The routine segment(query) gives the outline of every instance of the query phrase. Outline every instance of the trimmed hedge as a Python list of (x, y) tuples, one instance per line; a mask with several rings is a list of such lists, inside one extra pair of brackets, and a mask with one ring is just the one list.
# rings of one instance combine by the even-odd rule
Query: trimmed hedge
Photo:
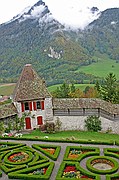
[(73, 143), (88, 144), (100, 144), (104, 145), (102, 144), (107, 145), (113, 145), (115, 141), (111, 140), (106, 141), (102, 140), (98, 141), (100, 140), (90, 140), (92, 139), (86, 140), (82, 139), (76, 140), (72, 140), (68, 139), (70, 140), (64, 139), (59, 140), (55, 139), (47, 139), (43, 138), (45, 139), (41, 138), (34, 138), (22, 137), (18, 138), (12, 137), (0, 137), (0, 139), (6, 139), (6, 140), (10, 139), (13, 140), (11, 139), (18, 140), (23, 140), (38, 141), (53, 142), (60, 142)]
[(13, 172), (17, 170), (23, 169), (27, 167), (28, 166), (24, 165), (15, 166), (3, 163), (1, 165), (1, 169), (7, 174), (11, 172)]
[[(107, 156), (114, 157), (118, 159), (119, 159), (119, 152), (119, 148), (104, 148), (104, 155)], [(115, 153), (117, 153), (118, 151), (118, 154)]]
[[(61, 164), (56, 177), (56, 180), (67, 180), (67, 178), (63, 178), (62, 176), (65, 168), (68, 164), (68, 166), (73, 166), (73, 164), (76, 168), (78, 172), (79, 171), (84, 175), (89, 176), (87, 177), (92, 178), (96, 180), (100, 180), (100, 176), (93, 173), (89, 172), (82, 168), (78, 162), (70, 161), (63, 161), (62, 164)], [(72, 180), (76, 180), (76, 178), (71, 178)], [(83, 180), (87, 180), (85, 179), (83, 178)]]
[(18, 143), (4, 142), (0, 142), (0, 145), (9, 145), (7, 147), (1, 148), (0, 149), (1, 153), (3, 151), (10, 150), (15, 148), (19, 148), (25, 146), (27, 144)]
[[(89, 170), (94, 173), (101, 174), (101, 175), (106, 174), (110, 174), (114, 173), (118, 170), (119, 166), (118, 162), (112, 158), (111, 157), (101, 156), (97, 156), (93, 157), (87, 160), (86, 166), (88, 169)], [(100, 159), (98, 160), (103, 159), (104, 159), (109, 161), (113, 163), (114, 165), (115, 166), (111, 168), (113, 169), (102, 170), (94, 168), (91, 164), (92, 161), (96, 160)]]
[[(58, 157), (61, 149), (61, 146), (51, 145), (44, 144), (40, 145), (36, 144), (33, 144), (32, 147), (39, 151), (43, 153), (47, 156), (53, 160), (57, 160)], [(55, 150), (54, 154), (50, 154), (50, 153), (42, 149), (43, 148), (54, 148)]]
[[(11, 152), (10, 152), (6, 155), (5, 155), (4, 159), (4, 163), (16, 165), (27, 164), (27, 163), (32, 161), (33, 160), (33, 156), (32, 152), (28, 151), (23, 151), (23, 149), (21, 150), (14, 150)], [(20, 151), (24, 152), (29, 155), (28, 159), (24, 160), (26, 161), (16, 162), (12, 162), (8, 160), (8, 157), (16, 153), (22, 152)]]
[(115, 180), (119, 179), (119, 172), (118, 174), (110, 175), (106, 175), (106, 180)]
[(115, 141), (115, 145), (119, 146), (119, 141)]
[(32, 162), (28, 163), (29, 168), (31, 166), (32, 166), (41, 164), (49, 161), (46, 157), (41, 154), (37, 153), (39, 152), (34, 152), (34, 156), (35, 156)]
[[(13, 173), (8, 173), (8, 177), (12, 179), (19, 179), (34, 180), (49, 180), (54, 166), (54, 163), (52, 162), (47, 162), (49, 163), (45, 163), (41, 165), (39, 165), (32, 167), (22, 170), (17, 171)], [(46, 174), (42, 175), (31, 175), (28, 173), (31, 173), (36, 170), (38, 169), (45, 168), (45, 167), (49, 167), (48, 168), (46, 172)]]
[[(64, 157), (65, 162), (66, 161), (80, 161), (89, 156), (93, 156), (101, 154), (100, 153), (100, 152), (99, 148), (95, 147), (80, 146), (67, 146)], [(82, 154), (81, 153), (77, 159), (73, 158), (75, 159), (71, 158), (68, 158), (68, 156), (71, 150), (74, 150), (72, 149), (79, 150), (90, 150), (92, 151)]]

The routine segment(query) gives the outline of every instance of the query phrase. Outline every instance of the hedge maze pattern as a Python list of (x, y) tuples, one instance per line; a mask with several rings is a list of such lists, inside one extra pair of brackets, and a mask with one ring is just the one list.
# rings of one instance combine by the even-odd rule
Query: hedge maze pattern
[[(24, 144), (8, 143), (2, 143), (4, 142), (0, 143), (0, 166), (1, 170), (5, 172), (7, 175), (8, 173), (8, 177), (14, 179), (37, 179), (42, 179), (49, 180), (51, 174), (54, 166), (54, 162), (49, 162), (49, 159), (45, 156), (44, 156), (40, 153), (39, 153), (35, 150), (34, 149), (29, 147)], [(2, 174), (0, 170), (0, 176), (2, 176)], [(56, 149), (58, 148), (56, 147), (55, 147)]]
[[(55, 164), (53, 161), (56, 161), (60, 154), (61, 146), (52, 145), (46, 144), (32, 144), (32, 148), (24, 144), (20, 143), (0, 142), (0, 179), (2, 176), (2, 171), (8, 175), (8, 178), (15, 179), (25, 179), (34, 180), (38, 179), (45, 180), (49, 180)], [(70, 179), (74, 180), (78, 179), (91, 180), (99, 180), (103, 179), (110, 180), (119, 180), (119, 148), (103, 148), (103, 156), (100, 150), (101, 149), (97, 147), (83, 146), (78, 145), (76, 146), (67, 146), (64, 156), (56, 177), (56, 180), (66, 180)], [(102, 167), (106, 166), (107, 164), (110, 169), (103, 169)], [(97, 167), (94, 166), (98, 164), (98, 169)]]

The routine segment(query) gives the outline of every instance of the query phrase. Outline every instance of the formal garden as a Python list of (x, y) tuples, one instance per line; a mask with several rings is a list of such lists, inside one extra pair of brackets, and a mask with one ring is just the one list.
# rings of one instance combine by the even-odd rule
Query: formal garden
[[(111, 141), (104, 145), (99, 145), (95, 143), (91, 144), (69, 143), (68, 147), (66, 142), (62, 143), (60, 142), (56, 143), (52, 142), (28, 141), (25, 141), (25, 143), (17, 143), (10, 140), (2, 140), (0, 143), (0, 174), (1, 180), (3, 178), (5, 173), (9, 179), (29, 179), (33, 180), (40, 179), (45, 180), (54, 179), (58, 180), (73, 179), (71, 180), (80, 179), (99, 180), (103, 179), (110, 180), (119, 180), (119, 149), (118, 145), (118, 141), (116, 145), (112, 145)], [(59, 167), (57, 170), (57, 163), (59, 163), (58, 157), (60, 159), (63, 152), (63, 157), (60, 161)], [(57, 171), (56, 173), (56, 177), (51, 178), (53, 171)], [(64, 152), (62, 150), (65, 144)], [(27, 143), (31, 143), (28, 146)]]

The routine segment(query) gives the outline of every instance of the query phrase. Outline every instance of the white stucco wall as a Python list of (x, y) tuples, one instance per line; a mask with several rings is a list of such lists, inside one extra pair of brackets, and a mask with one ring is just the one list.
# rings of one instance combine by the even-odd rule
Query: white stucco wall
[[(87, 116), (59, 116), (54, 116), (53, 120), (54, 122), (58, 119), (56, 118), (58, 117), (59, 119), (62, 123), (62, 125), (61, 129), (64, 130), (86, 130), (85, 125), (85, 118), (86, 120)], [(106, 130), (111, 127), (112, 129), (112, 133), (118, 133), (119, 135), (119, 121), (112, 121), (102, 117), (100, 117), (102, 125), (102, 131), (104, 132), (108, 131)]]

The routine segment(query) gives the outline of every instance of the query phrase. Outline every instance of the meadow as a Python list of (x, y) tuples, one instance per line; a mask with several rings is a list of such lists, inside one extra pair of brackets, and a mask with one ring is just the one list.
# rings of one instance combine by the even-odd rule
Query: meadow
[(82, 72), (87, 74), (91, 74), (99, 77), (104, 77), (104, 78), (108, 75), (106, 74), (112, 73), (116, 75), (117, 80), (119, 80), (119, 63), (115, 63), (117, 62), (113, 60), (107, 58), (103, 59), (100, 58), (98, 61), (99, 62), (93, 63), (87, 66), (83, 66), (78, 69), (77, 72)]
[[(0, 87), (0, 95), (8, 95), (8, 96), (12, 94), (15, 87), (15, 83), (10, 83), (12, 84), (1, 84)], [(81, 88), (79, 89), (84, 90), (86, 86), (90, 86), (91, 87), (95, 85), (93, 84), (75, 84), (76, 89), (77, 88)], [(62, 85), (63, 84), (59, 84), (57, 85), (49, 86), (48, 89), (51, 93), (52, 92), (56, 90), (57, 88), (58, 87)]]

